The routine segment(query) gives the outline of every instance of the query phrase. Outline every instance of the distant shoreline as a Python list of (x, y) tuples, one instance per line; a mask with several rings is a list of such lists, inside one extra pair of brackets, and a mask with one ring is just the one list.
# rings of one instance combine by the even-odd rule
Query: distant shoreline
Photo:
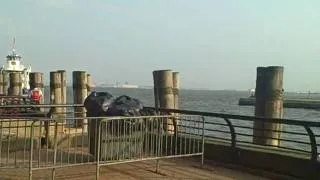
[[(197, 91), (206, 91), (219, 92), (217, 91), (224, 92), (244, 92), (248, 93), (249, 96), (250, 94), (251, 93), (247, 90), (237, 90), (219, 89), (215, 89), (197, 88), (181, 88), (180, 90)], [(153, 90), (153, 86), (140, 86), (137, 88), (120, 87), (102, 86), (96, 86), (93, 88), (100, 88), (117, 89), (132, 89), (132, 90), (136, 89)], [(285, 91), (285, 93), (299, 94), (314, 95), (320, 95), (320, 92), (310, 92), (312, 93), (304, 92), (299, 92), (289, 91)], [(67, 84), (67, 87), (72, 88), (72, 86), (71, 84)], [(49, 85), (45, 85), (45, 87), (49, 87)]]

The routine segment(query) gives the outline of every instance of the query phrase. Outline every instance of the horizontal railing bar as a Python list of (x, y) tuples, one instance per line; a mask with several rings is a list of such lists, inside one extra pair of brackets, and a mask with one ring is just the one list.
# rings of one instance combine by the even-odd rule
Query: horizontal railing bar
[[(289, 134), (302, 135), (308, 136), (308, 134), (304, 133), (295, 132), (287, 131), (276, 130), (270, 129), (254, 128), (247, 126), (245, 126), (233, 125), (233, 127), (246, 129), (257, 130), (268, 132), (274, 132), (285, 133)], [(210, 122), (206, 122), (206, 124), (219, 125), (226, 127), (230, 127), (226, 124), (218, 123)]]
[[(207, 121), (204, 123), (212, 125), (216, 125), (227, 126), (228, 128), (228, 124), (224, 123), (220, 123)], [(222, 119), (221, 118), (221, 120), (222, 120)]]
[[(201, 134), (190, 133), (186, 132), (179, 132), (180, 134), (178, 135), (193, 135), (192, 139), (193, 138), (196, 138), (201, 137)], [(166, 137), (170, 137), (166, 135), (165, 134), (164, 138)], [(184, 138), (190, 139), (190, 137), (186, 137)], [(172, 130), (171, 132), (173, 132)]]
[(209, 129), (205, 128), (204, 130), (211, 132), (221, 132), (222, 133), (231, 134), (230, 131), (226, 131), (214, 129)]
[(3, 108), (22, 108), (35, 107), (44, 108), (61, 107), (84, 107), (84, 105), (82, 104), (23, 104), (13, 105), (9, 104), (11, 105), (0, 105), (0, 109)]
[(239, 128), (249, 129), (256, 130), (264, 131), (269, 132), (276, 132), (289, 134), (302, 135), (308, 136), (308, 134), (306, 133), (302, 133), (290, 131), (285, 131), (273, 130), (267, 129), (257, 128), (253, 128), (246, 126), (233, 125), (234, 127)]
[[(178, 119), (178, 120), (182, 120), (188, 122), (203, 123), (201, 121), (197, 120), (192, 120), (183, 118), (183, 117), (184, 116), (180, 117), (177, 118), (177, 116), (173, 115), (172, 116)], [(197, 116), (199, 115), (194, 115)]]
[(269, 123), (278, 123), (282, 124), (295, 125), (315, 127), (320, 127), (320, 123), (318, 122), (312, 121), (296, 120), (276, 118), (269, 118), (252, 116), (238, 115), (227, 114), (219, 113), (208, 112), (198, 111), (185, 110), (177, 109), (153, 108), (155, 107), (144, 107), (147, 109), (159, 110), (160, 111), (170, 113), (177, 113), (184, 114), (197, 115), (204, 116), (215, 117), (224, 118), (241, 120), (248, 121), (261, 121), (265, 122), (269, 119)]
[[(44, 121), (50, 121), (69, 120), (81, 120), (85, 119), (90, 120), (101, 120), (105, 122), (105, 121), (120, 120), (140, 119), (150, 120), (154, 120), (156, 118), (173, 118), (176, 116), (172, 115), (153, 115), (149, 116), (106, 116), (88, 117), (61, 117), (49, 118), (45, 118), (37, 117), (37, 119), (30, 119), (36, 117), (22, 117), (18, 120), (27, 120)], [(12, 117), (0, 117), (0, 122), (2, 118), (4, 120), (12, 119)], [(197, 115), (190, 115), (193, 116), (199, 116)], [(183, 116), (187, 116), (185, 115), (180, 115)], [(189, 114), (188, 116), (190, 116)]]
[(262, 136), (256, 136), (248, 134), (238, 133), (234, 133), (237, 135), (250, 137), (254, 137), (268, 139), (278, 140), (280, 141), (293, 142), (302, 144), (311, 145), (311, 143), (309, 143), (301, 141), (290, 140), (290, 139), (277, 138)]
[(213, 139), (218, 139), (228, 141), (230, 141), (231, 144), (231, 138), (229, 139), (218, 137), (205, 135), (204, 137), (210, 139), (208, 140)]
[[(265, 146), (274, 148), (278, 148), (290, 150), (297, 151), (305, 153), (310, 153), (311, 155), (311, 152), (309, 151), (304, 150), (300, 149), (297, 149), (284, 146), (277, 146), (268, 144), (266, 144), (262, 146)], [(239, 140), (236, 142), (241, 143), (253, 145), (258, 145), (258, 146), (261, 144), (256, 144), (251, 142)]]

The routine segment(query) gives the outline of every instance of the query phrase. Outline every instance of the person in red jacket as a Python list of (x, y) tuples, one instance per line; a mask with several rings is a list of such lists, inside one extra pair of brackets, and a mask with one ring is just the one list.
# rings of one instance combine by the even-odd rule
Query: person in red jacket
[(34, 88), (34, 89), (30, 91), (29, 96), (29, 97), (32, 101), (32, 102), (36, 104), (40, 104), (43, 97), (43, 93), (42, 93), (41, 89), (37, 88)]

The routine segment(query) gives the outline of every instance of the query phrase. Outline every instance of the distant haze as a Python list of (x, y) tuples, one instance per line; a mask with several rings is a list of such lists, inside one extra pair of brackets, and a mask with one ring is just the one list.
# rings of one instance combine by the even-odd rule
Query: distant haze
[(0, 11), (0, 55), (3, 61), (11, 47), (11, 39), (16, 36), (16, 50), (23, 56), (25, 64), (31, 64), (33, 71), (46, 72), (46, 82), (49, 78), (49, 71), (64, 69), (68, 71), (68, 78), (70, 82), (71, 70), (85, 70), (91, 73), (95, 82), (112, 84), (117, 82), (142, 85), (152, 85), (152, 71), (160, 69), (172, 69), (181, 73), (181, 86), (186, 88), (221, 89), (246, 90), (255, 86), (256, 72), (256, 66), (279, 65), (284, 67), (284, 88), (288, 91), (320, 91), (320, 0), (314, 0), (107, 0), (10, 0), (1, 2)]

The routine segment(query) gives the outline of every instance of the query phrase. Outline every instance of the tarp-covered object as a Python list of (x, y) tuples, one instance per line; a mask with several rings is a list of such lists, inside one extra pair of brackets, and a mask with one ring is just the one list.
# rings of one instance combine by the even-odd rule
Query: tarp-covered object
[[(114, 158), (118, 156), (125, 157), (133, 157), (140, 154), (139, 153), (143, 147), (144, 135), (141, 131), (145, 132), (146, 122), (145, 118), (128, 118), (126, 117), (155, 115), (150, 111), (145, 111), (142, 102), (137, 99), (124, 95), (115, 98), (110, 93), (104, 92), (93, 92), (85, 99), (84, 105), (87, 110), (87, 115), (93, 117), (101, 117), (106, 116), (111, 117), (118, 116), (125, 116), (126, 118), (122, 119), (112, 120), (101, 124), (101, 138), (100, 142), (103, 142), (100, 147), (101, 147), (100, 155), (101, 159), (107, 159)], [(100, 124), (100, 120), (96, 119), (89, 120), (90, 138), (90, 153), (94, 155), (96, 154), (97, 142), (97, 125)], [(131, 147), (137, 147), (135, 148), (129, 148)]]
[(113, 100), (113, 95), (107, 92), (93, 92), (89, 94), (89, 96), (85, 99), (84, 104), (84, 105), (88, 113), (88, 116), (92, 116), (90, 117), (97, 116), (105, 116), (107, 112), (109, 107)]
[(140, 116), (140, 111), (143, 110), (143, 104), (137, 99), (124, 95), (118, 97), (113, 100), (109, 107), (106, 115), (109, 116)]

